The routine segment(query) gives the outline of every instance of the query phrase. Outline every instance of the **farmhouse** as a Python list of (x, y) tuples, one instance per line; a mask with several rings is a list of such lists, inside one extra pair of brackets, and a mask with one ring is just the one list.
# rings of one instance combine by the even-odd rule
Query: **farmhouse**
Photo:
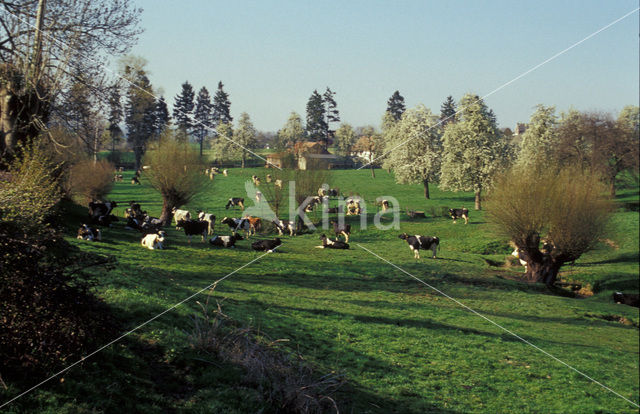
[(338, 158), (334, 155), (327, 151), (321, 143), (315, 142), (301, 142), (295, 144), (293, 150), (297, 160), (297, 166), (299, 170), (318, 169), (331, 169), (333, 162)]

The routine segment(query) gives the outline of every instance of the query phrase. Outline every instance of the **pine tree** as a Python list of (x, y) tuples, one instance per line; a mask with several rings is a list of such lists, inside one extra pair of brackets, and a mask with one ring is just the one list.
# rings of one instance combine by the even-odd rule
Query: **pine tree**
[(390, 113), (395, 121), (399, 121), (401, 119), (402, 115), (405, 111), (404, 97), (396, 90), (387, 102), (387, 108), (386, 112)]
[(203, 144), (204, 140), (209, 134), (213, 127), (212, 120), (213, 116), (211, 99), (208, 90), (203, 86), (199, 91), (196, 100), (196, 105), (194, 115), (195, 121), (194, 123), (193, 132), (196, 137), (200, 147), (200, 156), (203, 156)]
[(154, 134), (156, 137), (160, 137), (170, 124), (170, 119), (168, 107), (165, 100), (162, 95), (156, 102), (155, 109), (155, 117)]
[(327, 127), (326, 128), (324, 141), (326, 142), (324, 144), (326, 148), (330, 145), (330, 141), (333, 139), (335, 131), (331, 129), (331, 123), (340, 122), (339, 112), (337, 109), (337, 104), (334, 98), (335, 92), (331, 91), (329, 87), (327, 87), (325, 92), (323, 95), (324, 104), (325, 108), (326, 122)]
[(173, 117), (176, 121), (176, 124), (178, 128), (183, 130), (183, 133), (189, 134), (193, 126), (193, 121), (192, 119), (194, 107), (194, 91), (192, 85), (186, 80), (182, 85), (181, 92), (175, 97), (173, 109)]
[(328, 128), (325, 119), (325, 106), (323, 97), (315, 89), (308, 101), (306, 108), (306, 127), (307, 135), (310, 140), (322, 142), (326, 136), (326, 132)]
[(234, 141), (240, 146), (235, 146), (240, 153), (242, 163), (240, 168), (244, 168), (247, 157), (251, 154), (250, 150), (255, 149), (257, 145), (256, 134), (256, 130), (252, 123), (248, 114), (246, 112), (242, 113), (238, 122), (238, 125), (234, 134)]
[(459, 120), (445, 128), (443, 138), (443, 151), (441, 173), (441, 188), (446, 190), (459, 191), (475, 191), (475, 210), (481, 210), (481, 193), (492, 181), (496, 172), (506, 167), (508, 163), (508, 144), (500, 132), (490, 110), (477, 95), (467, 94), (460, 101), (461, 110), (459, 114)]
[(108, 103), (109, 107), (108, 128), (110, 135), (113, 153), (115, 150), (115, 146), (122, 140), (123, 134), (120, 124), (123, 119), (123, 111), (120, 92), (117, 85), (113, 85), (111, 88)]
[(132, 83), (127, 92), (127, 101), (125, 107), (125, 123), (127, 127), (127, 139), (134, 151), (135, 157), (135, 168), (139, 169), (141, 165), (141, 160), (146, 150), (147, 142), (154, 136), (155, 104), (155, 100), (151, 84), (143, 69), (138, 69), (127, 74)]
[(444, 128), (447, 124), (456, 122), (456, 114), (457, 110), (456, 103), (451, 95), (446, 98), (445, 102), (441, 105), (441, 113), (440, 117), (441, 125)]
[(430, 199), (429, 183), (438, 179), (442, 152), (442, 139), (439, 128), (435, 128), (437, 116), (434, 116), (430, 110), (422, 105), (416, 108), (406, 111), (393, 129), (387, 143), (393, 150), (389, 152), (384, 162), (384, 167), (393, 170), (397, 182), (402, 184), (420, 182), (424, 187), (424, 194), (426, 199)]
[(215, 95), (213, 101), (213, 124), (218, 125), (219, 123), (230, 124), (233, 120), (230, 113), (230, 105), (229, 96), (223, 89), (224, 84), (220, 81)]

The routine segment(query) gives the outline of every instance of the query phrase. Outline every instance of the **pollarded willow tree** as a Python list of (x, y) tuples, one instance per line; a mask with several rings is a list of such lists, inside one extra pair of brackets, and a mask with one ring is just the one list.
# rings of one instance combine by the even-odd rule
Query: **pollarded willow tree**
[(496, 125), (495, 118), (479, 96), (472, 94), (467, 94), (459, 102), (460, 113), (457, 122), (446, 125), (443, 137), (443, 152), (440, 182), (442, 189), (456, 191), (473, 191), (475, 195), (475, 210), (481, 210), (481, 192), (488, 187), (495, 173), (506, 167), (509, 159), (509, 146)]
[(383, 167), (393, 169), (397, 183), (412, 183), (419, 182), (423, 184), (425, 198), (430, 199), (429, 183), (438, 179), (442, 149), (442, 141), (440, 131), (436, 127), (437, 119), (428, 108), (423, 105), (417, 107), (406, 111), (398, 122), (390, 131), (387, 143), (388, 148), (392, 149), (387, 155), (383, 163)]
[(160, 218), (166, 226), (170, 222), (172, 215), (172, 209), (180, 207), (188, 203), (199, 193), (205, 189), (207, 182), (201, 172), (204, 168), (197, 150), (193, 149), (188, 143), (176, 141), (173, 131), (167, 130), (160, 139), (157, 147), (146, 153), (145, 158), (145, 164), (150, 166), (146, 174), (152, 187), (159, 191), (163, 199), (163, 208)]
[(550, 286), (555, 283), (560, 269), (564, 264), (574, 261), (597, 244), (606, 231), (612, 203), (605, 197), (606, 187), (597, 176), (583, 172), (579, 166), (551, 168), (547, 162), (536, 166), (516, 166), (496, 179), (488, 200), (488, 217), (497, 227), (501, 233), (512, 241), (520, 251), (520, 258), (527, 262), (526, 278), (531, 281), (540, 282)]
[(557, 159), (558, 133), (558, 121), (555, 112), (555, 107), (546, 107), (540, 104), (536, 106), (536, 110), (532, 115), (526, 131), (523, 133), (522, 140), (516, 163), (523, 166), (530, 166), (539, 164), (544, 161), (548, 162)]

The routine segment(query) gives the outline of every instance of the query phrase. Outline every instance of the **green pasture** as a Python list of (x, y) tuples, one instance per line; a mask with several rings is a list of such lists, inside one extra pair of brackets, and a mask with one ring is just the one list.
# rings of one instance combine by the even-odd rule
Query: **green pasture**
[[(378, 169), (373, 180), (370, 171), (332, 171), (328, 183), (346, 195), (357, 194), (369, 202), (379, 197), (396, 197), (401, 209), (401, 230), (378, 230), (372, 223), (378, 208), (370, 202), (366, 229), (360, 229), (360, 218), (347, 218), (353, 227), (349, 251), (316, 250), (322, 230), (283, 239), (283, 246), (223, 280), (211, 294), (211, 304), (218, 300), (229, 317), (283, 343), (283, 350), (295, 350), (316, 367), (318, 374), (339, 373), (348, 381), (334, 397), (345, 413), (503, 412), (605, 413), (638, 412), (635, 406), (368, 252), (366, 248), (632, 401), (639, 403), (639, 309), (613, 303), (611, 295), (615, 290), (639, 291), (639, 223), (637, 183), (619, 191), (608, 244), (604, 243), (563, 270), (562, 280), (589, 284), (595, 295), (586, 297), (550, 293), (546, 288), (517, 281), (523, 267), (494, 266), (505, 262), (511, 250), (486, 221), (483, 211), (472, 211), (468, 226), (441, 215), (443, 207), (473, 207), (473, 194), (443, 192), (431, 185), (431, 200), (424, 200), (422, 185), (397, 185), (390, 173)], [(213, 413), (277, 412), (276, 406), (263, 407), (255, 386), (245, 383), (242, 369), (191, 349), (188, 338), (206, 295), (202, 294), (167, 313), (89, 359), (5, 408), (7, 412), (74, 413), (78, 412)], [(150, 251), (140, 247), (140, 235), (124, 229), (123, 220), (103, 232), (103, 242), (90, 243), (73, 239), (76, 228), (86, 217), (86, 207), (68, 206), (68, 241), (84, 251), (118, 258), (115, 270), (99, 275), (96, 290), (124, 323), (123, 332), (135, 327), (262, 255), (251, 250), (247, 240), (239, 241), (236, 249), (215, 249), (195, 238), (189, 246), (185, 235), (169, 225), (166, 250)], [(226, 215), (240, 217), (240, 211), (224, 210), (228, 197), (246, 197), (243, 186), (250, 176), (274, 171), (262, 169), (231, 169), (228, 178), (219, 174), (203, 194), (186, 207), (193, 213), (200, 208), (217, 216), (216, 234), (230, 234), (218, 221)], [(135, 200), (152, 215), (159, 215), (163, 201), (143, 178), (141, 187), (130, 185), (131, 170), (126, 172), (124, 181), (116, 184), (109, 198), (123, 202)], [(438, 258), (415, 260), (405, 241), (398, 239), (400, 233), (436, 235), (442, 240)], [(2, 402), (48, 377), (44, 372), (30, 384), (12, 384), (2, 392)], [(427, 219), (409, 219), (405, 209), (426, 211)], [(125, 203), (115, 211), (121, 218)], [(251, 239), (275, 237), (265, 233)]]

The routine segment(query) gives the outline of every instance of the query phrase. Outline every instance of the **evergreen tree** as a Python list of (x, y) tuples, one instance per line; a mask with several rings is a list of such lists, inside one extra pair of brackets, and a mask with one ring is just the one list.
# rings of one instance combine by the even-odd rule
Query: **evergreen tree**
[(326, 111), (323, 97), (315, 89), (308, 101), (306, 108), (306, 129), (308, 138), (313, 141), (324, 141), (328, 128), (325, 118), (325, 111)]
[(477, 95), (467, 94), (460, 101), (461, 110), (459, 114), (459, 120), (445, 128), (443, 138), (443, 151), (441, 173), (441, 188), (446, 190), (459, 191), (475, 191), (475, 210), (481, 210), (481, 192), (488, 187), (492, 181), (496, 172), (505, 168), (508, 162), (508, 144), (500, 132), (490, 110)]
[(326, 148), (330, 145), (330, 141), (333, 139), (335, 131), (331, 129), (331, 123), (340, 122), (339, 112), (337, 109), (337, 104), (334, 98), (335, 92), (331, 91), (329, 87), (327, 87), (323, 97), (325, 109), (326, 121), (326, 128), (324, 140), (325, 142), (324, 144)]
[(166, 101), (162, 95), (156, 102), (155, 109), (155, 116), (154, 133), (156, 137), (160, 137), (164, 132), (170, 124), (170, 117), (168, 107)]
[(241, 116), (238, 122), (238, 125), (234, 134), (234, 140), (238, 145), (235, 146), (240, 153), (241, 159), (242, 161), (241, 168), (244, 168), (247, 157), (251, 154), (250, 150), (257, 147), (256, 130), (252, 123), (248, 114), (245, 111)]
[(183, 130), (183, 132), (188, 134), (191, 130), (193, 126), (193, 121), (192, 119), (194, 107), (194, 91), (192, 85), (186, 80), (182, 85), (181, 91), (175, 98), (173, 109), (173, 117), (176, 121), (176, 124), (178, 128)]
[(208, 90), (203, 86), (199, 91), (196, 100), (196, 104), (194, 116), (195, 120), (193, 130), (193, 132), (196, 137), (200, 147), (200, 157), (203, 153), (203, 144), (204, 140), (209, 134), (213, 127), (212, 120), (213, 116), (211, 99)]
[(388, 154), (384, 162), (385, 168), (394, 170), (396, 181), (401, 184), (418, 182), (423, 184), (425, 198), (430, 199), (429, 183), (437, 180), (439, 174), (442, 151), (442, 140), (439, 129), (435, 128), (437, 116), (434, 116), (430, 110), (422, 105), (416, 108), (406, 111), (388, 136), (387, 145), (394, 149)]
[(229, 96), (223, 89), (224, 84), (220, 81), (215, 95), (213, 101), (213, 124), (216, 125), (220, 123), (230, 124), (233, 120), (230, 113), (230, 104)]
[(155, 99), (153, 95), (153, 89), (144, 69), (135, 69), (127, 68), (128, 72), (127, 74), (132, 84), (127, 91), (127, 99), (125, 107), (125, 123), (127, 127), (127, 139), (135, 154), (135, 169), (141, 168), (141, 159), (145, 152), (148, 141), (154, 136), (155, 104)]
[(444, 128), (447, 124), (456, 122), (456, 114), (457, 110), (456, 103), (451, 95), (446, 98), (445, 102), (441, 105), (441, 113), (440, 117), (441, 125)]
[(108, 102), (109, 107), (108, 128), (110, 135), (113, 153), (115, 150), (115, 146), (120, 143), (123, 137), (123, 132), (119, 125), (123, 119), (123, 111), (120, 92), (118, 85), (114, 85), (110, 88), (110, 92)]
[(395, 121), (401, 120), (402, 115), (405, 111), (404, 97), (396, 90), (387, 102), (387, 108), (386, 112), (390, 113)]

